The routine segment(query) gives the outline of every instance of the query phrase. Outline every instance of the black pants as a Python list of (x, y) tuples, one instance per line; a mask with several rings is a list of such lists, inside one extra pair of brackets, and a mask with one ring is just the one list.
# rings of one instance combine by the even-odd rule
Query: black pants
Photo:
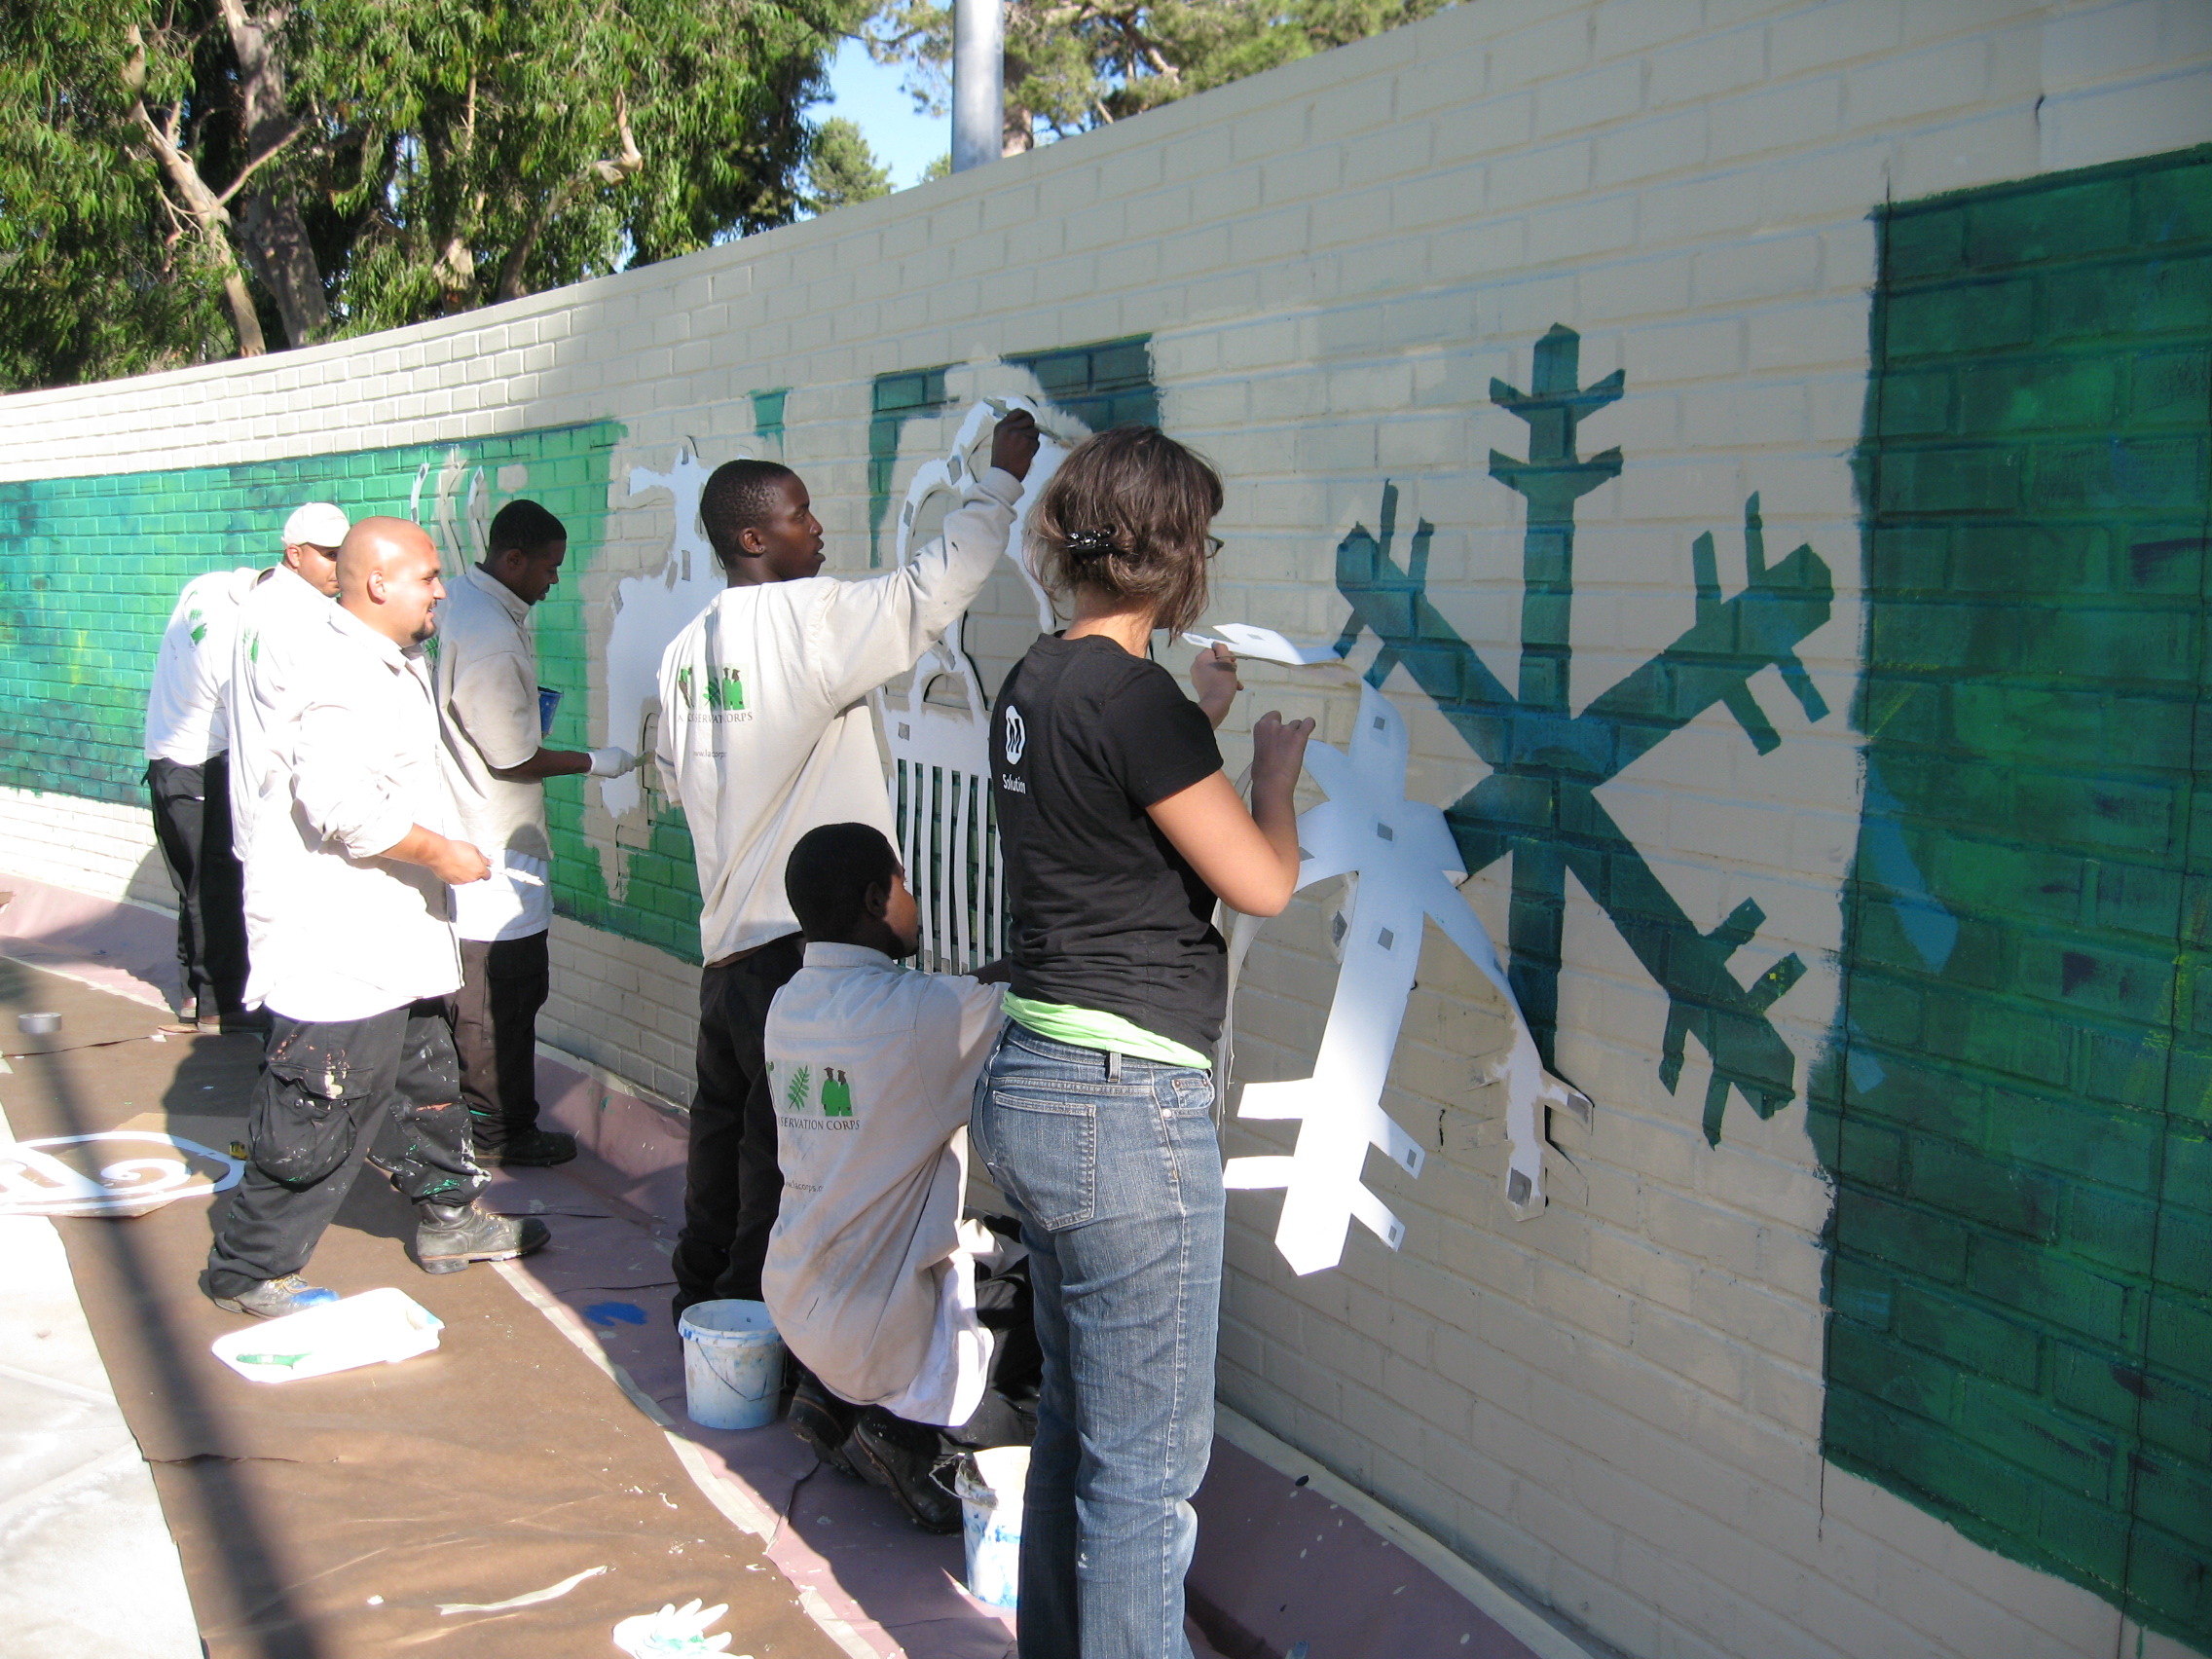
[(227, 751), (196, 766), (153, 758), (146, 775), (157, 840), (179, 902), (177, 946), (183, 1006), (205, 1017), (240, 1013), (248, 964), (242, 895), (242, 866), (234, 853)]
[(777, 1126), (764, 1067), (763, 1027), (772, 996), (800, 969), (803, 945), (795, 933), (765, 944), (735, 962), (702, 971), (696, 1057), (696, 1086), (689, 1122), (683, 1225), (673, 1258), (678, 1310), (699, 1301), (719, 1298), (758, 1299), (769, 1235), (780, 1212), (782, 1178), (777, 1157)]
[(466, 1111), (461, 1107), (448, 1000), (438, 997), (348, 1022), (303, 1022), (276, 1014), (249, 1112), (247, 1167), (217, 1234), (203, 1283), (211, 1296), (228, 1296), (304, 1268), (366, 1161), (386, 1172), (402, 1195), (419, 1203), (465, 1204), (483, 1188), (485, 1177), (472, 1159)]
[(456, 1003), (454, 1041), (460, 1063), (460, 1090), (468, 1110), (475, 1147), (494, 1154), (535, 1127), (540, 1110), (535, 1094), (535, 1017), (550, 994), (548, 934), (542, 932), (521, 938), (494, 941), (461, 940), (463, 982)]
[[(1033, 1291), (1025, 1259), (995, 1275), (978, 1268), (975, 1287), (978, 1321), (995, 1334), (982, 1399), (965, 1422), (949, 1427), (884, 1415), (907, 1445), (942, 1456), (956, 1456), (965, 1451), (1032, 1444), (1035, 1436), (1043, 1353), (1033, 1326)], [(863, 1410), (823, 1386), (846, 1434), (860, 1419)]]

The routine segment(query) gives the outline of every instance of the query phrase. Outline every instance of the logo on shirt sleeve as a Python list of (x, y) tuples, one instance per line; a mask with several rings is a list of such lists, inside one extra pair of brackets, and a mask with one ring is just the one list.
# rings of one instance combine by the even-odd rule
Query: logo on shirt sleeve
[(1005, 711), (1004, 733), (1004, 754), (1008, 765), (1018, 765), (1024, 754), (1026, 746), (1026, 724), (1017, 708), (1009, 703)]

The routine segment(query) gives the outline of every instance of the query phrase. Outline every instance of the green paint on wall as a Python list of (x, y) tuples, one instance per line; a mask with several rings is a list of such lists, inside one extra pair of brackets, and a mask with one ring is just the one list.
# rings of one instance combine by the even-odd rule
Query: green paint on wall
[(1998, 1550), (2095, 1589), (2147, 1626), (2207, 1645), (2212, 1632), (2212, 792), (2199, 794), (2212, 467), (2212, 151), (2202, 150), (1896, 206), (1883, 214), (1862, 481), (1866, 529), (1867, 653), (1856, 719), (1868, 738), (1862, 831), (1846, 901), (1845, 991), (1835, 1041), (1814, 1083), (1815, 1135), (1839, 1186), (1831, 1238), (1825, 1453), (1837, 1462), (1899, 1493)]
[(1045, 352), (1008, 355), (1004, 361), (1034, 373), (1044, 396), (1054, 406), (1078, 418), (1093, 432), (1124, 424), (1160, 425), (1160, 403), (1153, 371), (1149, 335), (1138, 335)]
[(756, 434), (764, 441), (773, 441), (780, 455), (784, 448), (787, 399), (791, 388), (787, 387), (753, 391), (748, 394), (753, 407)]
[(903, 429), (908, 421), (940, 411), (949, 402), (944, 378), (951, 364), (879, 375), (872, 382), (868, 451), (870, 566), (881, 566), (880, 535), (889, 509), (894, 475)]
[[(1095, 431), (1120, 424), (1159, 425), (1160, 406), (1147, 334), (1002, 358), (1005, 363), (1029, 370), (1036, 377), (1045, 401)], [(908, 421), (941, 412), (951, 401), (944, 379), (951, 364), (879, 375), (872, 383), (868, 478), (871, 567), (881, 565), (881, 532), (887, 520), (903, 431)]]
[[(590, 675), (581, 580), (604, 547), (611, 454), (624, 428), (608, 421), (457, 443), (382, 449), (221, 466), (0, 484), (0, 720), (13, 739), (0, 748), (0, 784), (141, 805), (144, 706), (160, 637), (182, 585), (208, 569), (274, 563), (282, 521), (302, 500), (332, 499), (356, 518), (378, 513), (419, 518), (442, 540), (449, 571), (476, 556), (472, 530), (515, 495), (538, 500), (563, 519), (571, 534), (565, 578), (535, 611), (542, 683), (565, 692), (546, 742), (555, 748), (589, 748)], [(582, 780), (555, 779), (546, 789), (557, 905), (564, 912), (695, 960), (697, 899), (688, 837), (679, 812), (658, 825), (621, 904), (610, 903), (582, 831)]]

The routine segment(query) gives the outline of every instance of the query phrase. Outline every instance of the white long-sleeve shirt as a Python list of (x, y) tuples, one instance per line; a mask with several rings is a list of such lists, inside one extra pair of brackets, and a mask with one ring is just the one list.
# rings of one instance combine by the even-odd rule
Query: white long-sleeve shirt
[(1022, 481), (996, 467), (974, 482), (964, 502), (944, 522), (941, 541), (905, 567), (859, 581), (825, 577), (726, 589), (669, 644), (659, 673), (660, 719), (656, 759), (664, 789), (683, 806), (693, 842), (702, 897), (701, 950), (708, 962), (797, 932), (782, 882), (789, 850), (805, 831), (827, 823), (865, 822), (893, 838), (894, 821), (866, 694), (910, 668), (973, 601), (1004, 553)]
[(460, 987), (461, 975), (449, 888), (426, 867), (376, 857), (419, 825), (442, 832), (448, 816), (434, 696), (421, 647), (403, 649), (335, 604), (318, 619), (318, 636), (304, 641), (301, 708), (287, 766), (275, 776), (281, 793), (267, 794), (244, 887), (251, 970), (244, 1000), (301, 1021), (357, 1020)]
[(779, 1161), (786, 1186), (762, 1274), (762, 1296), (787, 1346), (833, 1392), (852, 1403), (878, 1405), (908, 1420), (956, 1425), (967, 1420), (981, 1399), (993, 1339), (975, 1317), (975, 1259), (996, 1241), (985, 1228), (960, 1222), (966, 1180), (966, 1131), (974, 1088), (1000, 1025), (1003, 988), (965, 977), (906, 972), (879, 951), (847, 944), (808, 942), (801, 971), (777, 993), (767, 1017), (764, 1049), (778, 1118)]
[(173, 609), (160, 646), (148, 700), (144, 744), (147, 758), (199, 766), (231, 745), (225, 696), (232, 677), (240, 604), (261, 573), (250, 567), (206, 572), (186, 584)]
[(240, 602), (226, 709), (231, 744), (230, 777), (234, 844), (240, 860), (250, 863), (253, 831), (263, 798), (283, 796), (287, 790), (295, 729), (309, 670), (325, 647), (327, 620), (336, 603), (286, 566), (272, 570)]

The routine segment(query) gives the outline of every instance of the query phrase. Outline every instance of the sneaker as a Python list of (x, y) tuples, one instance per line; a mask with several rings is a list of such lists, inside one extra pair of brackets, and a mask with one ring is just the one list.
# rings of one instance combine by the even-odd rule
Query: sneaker
[(483, 1147), (481, 1151), (486, 1161), (506, 1167), (548, 1167), (571, 1161), (578, 1155), (576, 1136), (565, 1132), (544, 1130), (534, 1126), (515, 1135), (501, 1145)]
[(962, 1530), (961, 1503), (936, 1476), (940, 1467), (949, 1467), (952, 1460), (944, 1456), (935, 1429), (903, 1421), (876, 1407), (865, 1408), (846, 1447), (847, 1456), (864, 1479), (888, 1491), (914, 1525), (928, 1532), (943, 1535)]
[(424, 1272), (439, 1274), (462, 1271), (473, 1262), (516, 1259), (540, 1249), (551, 1239), (547, 1224), (535, 1218), (510, 1218), (485, 1211), (472, 1203), (452, 1205), (424, 1202), (419, 1207), (420, 1221), (416, 1236), (416, 1256)]
[(859, 1412), (854, 1407), (833, 1397), (813, 1374), (802, 1369), (790, 1407), (790, 1420), (797, 1434), (823, 1463), (849, 1476), (858, 1473), (845, 1451)]
[(258, 1283), (234, 1296), (212, 1296), (213, 1303), (223, 1310), (267, 1318), (278, 1317), (339, 1301), (339, 1294), (328, 1289), (309, 1285), (301, 1275), (295, 1272)]

